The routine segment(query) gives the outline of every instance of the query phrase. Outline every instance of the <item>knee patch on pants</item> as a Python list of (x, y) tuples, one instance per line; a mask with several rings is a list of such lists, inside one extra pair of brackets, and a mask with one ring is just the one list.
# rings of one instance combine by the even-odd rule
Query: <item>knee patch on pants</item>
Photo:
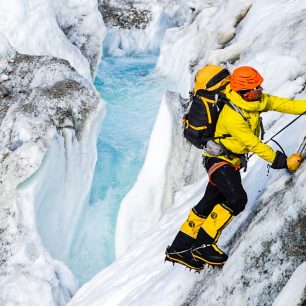
[(200, 228), (203, 224), (206, 219), (204, 216), (201, 216), (197, 215), (194, 209), (192, 209), (187, 219), (183, 224), (180, 229), (182, 232), (195, 239), (196, 239), (198, 232)]
[(204, 224), (201, 226), (208, 235), (216, 242), (221, 234), (223, 229), (229, 224), (234, 217), (232, 210), (227, 207), (223, 204), (217, 204), (213, 209), (209, 216), (207, 218)]

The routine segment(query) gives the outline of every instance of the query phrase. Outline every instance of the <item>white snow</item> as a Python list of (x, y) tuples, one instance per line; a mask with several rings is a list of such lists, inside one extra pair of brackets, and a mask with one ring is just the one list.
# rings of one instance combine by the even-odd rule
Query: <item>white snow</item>
[[(13, 48), (20, 53), (35, 55), (50, 55), (68, 60), (73, 67), (86, 78), (90, 79), (94, 71), (91, 71), (91, 60), (95, 60), (95, 66), (101, 54), (101, 42), (104, 34), (103, 22), (100, 14), (97, 8), (97, 2), (93, 0), (86, 1), (82, 0), (64, 1), (60, 0), (52, 1), (46, 1), (32, 0), (25, 3), (21, 0), (12, 0), (12, 1), (0, 0), (0, 33), (3, 33), (8, 39)], [(88, 41), (88, 46), (89, 52), (83, 48)]]
[[(77, 229), (78, 223), (87, 203), (88, 193), (91, 187), (92, 175), (96, 159), (96, 155), (94, 150), (88, 150), (88, 146), (94, 148), (101, 119), (98, 116), (96, 126), (91, 129), (91, 135), (87, 135), (83, 143), (78, 141), (73, 129), (63, 129), (61, 135), (55, 133), (40, 167), (31, 178), (17, 188), (17, 206), (30, 205), (27, 210), (20, 209), (20, 211), (29, 214), (23, 218), (22, 223), (25, 224), (28, 220), (37, 221), (32, 226), (36, 226), (44, 245), (53, 257), (61, 260), (65, 262), (67, 260), (75, 232)], [(31, 210), (31, 205), (35, 202), (35, 212)], [(32, 215), (36, 215), (36, 220), (32, 220)]]
[[(17, 55), (11, 61), (6, 69), (12, 69), (9, 79), (5, 81), (5, 86), (11, 90), (10, 94), (15, 97), (14, 104), (9, 97), (2, 100), (6, 111), (1, 110), (1, 165), (0, 169), (1, 177), (0, 217), (1, 231), (0, 301), (2, 305), (15, 305), (20, 302), (26, 305), (41, 305), (42, 297), (45, 305), (65, 305), (78, 288), (78, 281), (64, 264), (50, 257), (49, 253), (56, 258), (65, 260), (76, 227), (83, 210), (89, 192), (96, 159), (96, 139), (103, 114), (103, 105), (94, 91), (91, 84), (87, 82), (76, 73), (71, 71), (71, 67), (64, 62), (49, 58), (39, 58)], [(47, 71), (47, 67), (63, 72), (43, 87), (30, 86), (29, 81), (35, 79), (36, 70), (41, 75), (42, 70)], [(68, 70), (72, 72), (66, 80)], [(66, 86), (63, 93), (61, 86)]]
[[(157, 66), (157, 71), (163, 75), (171, 75), (179, 84), (180, 91), (185, 98), (187, 96), (192, 84), (192, 80), (190, 75), (195, 66), (199, 67), (209, 63), (215, 63), (226, 62), (228, 58), (214, 58), (205, 59), (211, 54), (215, 57), (215, 55), (222, 51), (225, 44), (235, 33), (233, 26), (241, 17), (239, 16), (244, 16), (252, 4), (251, 1), (245, 1), (231, 0), (225, 5), (223, 1), (203, 1), (200, 9), (196, 10), (193, 18), (190, 18), (189, 24), (180, 28), (171, 29), (167, 31), (161, 47), (161, 54)], [(230, 52), (230, 56), (233, 56), (233, 52)], [(199, 60), (201, 63), (199, 66)]]
[(287, 283), (283, 289), (274, 301), (273, 306), (297, 305), (303, 302), (303, 297), (305, 297), (305, 284), (306, 266), (306, 262), (305, 262), (299, 266), (294, 272)]
[[(36, 1), (0, 0), (0, 88), (1, 92), (0, 201), (0, 305), (65, 305), (78, 289), (78, 282), (65, 265), (52, 257), (63, 259), (67, 256), (73, 230), (77, 226), (91, 183), (96, 154), (95, 141), (105, 109), (90, 84), (101, 54), (100, 44), (106, 31), (94, 1)], [(221, 271), (216, 271), (209, 267), (199, 274), (189, 273), (180, 265), (164, 264), (164, 249), (170, 244), (189, 211), (202, 197), (207, 181), (200, 163), (201, 153), (186, 143), (181, 134), (180, 123), (184, 100), (176, 93), (167, 92), (164, 97), (151, 138), (147, 157), (136, 184), (124, 200), (119, 214), (116, 246), (119, 256), (114, 263), (102, 271), (78, 291), (68, 305), (228, 305), (295, 305), (305, 298), (305, 260), (300, 253), (301, 225), (305, 211), (305, 164), (292, 176), (284, 170), (272, 171), (266, 177), (266, 163), (255, 156), (250, 160), (248, 173), (243, 173), (243, 182), (249, 196), (248, 206), (224, 231), (219, 244), (231, 256)], [(167, 31), (162, 44), (156, 73), (169, 76), (179, 83), (177, 90), (185, 98), (192, 85), (192, 77), (199, 68), (208, 63), (221, 63), (231, 69), (241, 65), (253, 65), (264, 77), (264, 91), (277, 95), (305, 99), (306, 62), (305, 58), (306, 2), (301, 0), (242, 1), (238, 0), (160, 1), (150, 3), (154, 16), (152, 24), (144, 32), (110, 30), (106, 43), (112, 54), (120, 55), (156, 50), (164, 30), (174, 25), (181, 26)], [(296, 150), (306, 131), (305, 116), (277, 137), (289, 155)], [(264, 117), (266, 140), (296, 116), (267, 113)], [(36, 57), (19, 56), (15, 51)], [(67, 60), (76, 72), (60, 58)], [(196, 9), (191, 15), (190, 7)]]

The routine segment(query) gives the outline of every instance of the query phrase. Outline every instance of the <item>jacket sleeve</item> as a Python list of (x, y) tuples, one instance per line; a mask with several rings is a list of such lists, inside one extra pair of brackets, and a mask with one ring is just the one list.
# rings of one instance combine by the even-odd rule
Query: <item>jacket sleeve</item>
[(228, 125), (228, 131), (231, 135), (233, 137), (238, 140), (241, 144), (243, 146), (250, 152), (252, 152), (256, 154), (267, 161), (272, 163), (275, 159), (276, 153), (271, 147), (265, 144), (253, 133), (249, 127), (247, 122), (244, 120), (240, 114), (236, 113), (235, 116), (235, 120), (232, 120), (232, 124)]
[(268, 110), (276, 111), (284, 113), (293, 114), (297, 115), (302, 114), (306, 111), (306, 100), (297, 100), (286, 98), (282, 98), (266, 94), (263, 94), (262, 103), (263, 103), (263, 107), (262, 111), (270, 111)]

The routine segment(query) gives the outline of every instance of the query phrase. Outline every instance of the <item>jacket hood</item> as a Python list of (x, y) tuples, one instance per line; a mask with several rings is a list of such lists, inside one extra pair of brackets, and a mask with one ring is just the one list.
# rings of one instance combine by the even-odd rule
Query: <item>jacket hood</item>
[(261, 101), (253, 101), (249, 102), (243, 99), (241, 96), (231, 89), (230, 85), (228, 85), (225, 90), (225, 94), (228, 99), (230, 99), (231, 102), (240, 108), (245, 110), (248, 111), (260, 111), (262, 107), (261, 108), (262, 104)]

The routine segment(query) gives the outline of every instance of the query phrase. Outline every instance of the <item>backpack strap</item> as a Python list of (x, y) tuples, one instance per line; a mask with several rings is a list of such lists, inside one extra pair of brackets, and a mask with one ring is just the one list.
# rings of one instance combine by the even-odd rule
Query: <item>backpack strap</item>
[(240, 108), (231, 102), (224, 94), (220, 93), (219, 95), (221, 99), (224, 103), (225, 104), (235, 111), (239, 113), (241, 115), (244, 120), (244, 121), (248, 122), (247, 118), (245, 117)]
[(203, 130), (208, 128), (205, 126), (196, 127), (196, 126), (190, 124), (188, 118), (187, 114), (182, 120), (182, 121), (185, 125), (185, 128), (191, 127), (193, 129), (198, 131)]
[[(247, 123), (248, 121), (248, 120), (244, 115), (239, 107), (235, 105), (228, 99), (227, 98), (224, 94), (220, 93), (219, 96), (221, 96), (221, 99), (224, 103), (237, 112), (240, 113), (243, 118)], [(262, 117), (259, 117), (260, 123), (260, 129), (261, 133), (260, 137), (263, 141), (265, 132), (262, 120)]]

